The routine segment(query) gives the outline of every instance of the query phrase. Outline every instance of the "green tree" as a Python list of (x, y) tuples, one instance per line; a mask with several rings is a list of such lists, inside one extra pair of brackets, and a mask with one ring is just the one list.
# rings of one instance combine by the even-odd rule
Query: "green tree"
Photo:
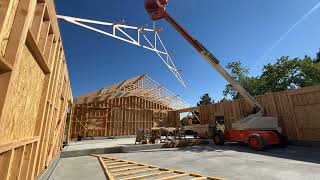
[(206, 104), (210, 104), (214, 103), (214, 100), (210, 97), (208, 93), (205, 94), (201, 97), (199, 103), (198, 101), (197, 106), (206, 105)]
[(316, 57), (315, 62), (320, 63), (320, 48), (319, 51), (316, 55)]
[[(240, 61), (235, 61), (237, 62), (232, 62), (227, 65), (226, 68), (231, 70), (231, 75), (235, 80), (239, 82), (241, 86), (245, 88), (251, 95), (256, 95), (260, 92), (257, 92), (258, 87), (257, 87), (259, 83), (258, 84), (258, 79), (254, 77), (249, 77), (249, 68), (247, 68), (243, 67)], [(223, 92), (224, 98), (225, 101), (228, 97), (231, 97), (233, 99), (237, 99), (243, 97), (229, 84), (227, 84)]]
[[(310, 56), (306, 56), (301, 59), (297, 58), (290, 59), (287, 55), (280, 58), (273, 64), (269, 63), (263, 67), (261, 76), (253, 77), (248, 76), (249, 70), (248, 68), (242, 67), (240, 61), (229, 63), (226, 67), (231, 70), (231, 76), (236, 80), (253, 96), (259, 95), (263, 94), (267, 92), (274, 92), (301, 87), (311, 86), (313, 85), (320, 84), (320, 64), (317, 60), (318, 56), (320, 56), (320, 52), (319, 52), (316, 59), (312, 59)], [(234, 90), (232, 86), (229, 83), (225, 88), (223, 92), (225, 98), (230, 97), (233, 99), (237, 99), (241, 97), (239, 93)]]
[(261, 83), (259, 88), (260, 94), (262, 94), (266, 92), (272, 92), (281, 91), (294, 88), (296, 87), (295, 80), (296, 77), (298, 72), (299, 60), (298, 58), (293, 59), (289, 59), (288, 55), (283, 57), (279, 58), (275, 64), (271, 64), (271, 63), (268, 64), (263, 67), (263, 71), (261, 77), (259, 78)]
[(248, 76), (249, 72), (249, 68), (242, 67), (242, 65), (240, 61), (236, 61), (234, 62), (228, 63), (228, 66), (227, 64), (226, 68), (231, 70), (231, 75), (235, 80), (239, 81), (239, 79), (245, 76)]
[(310, 86), (318, 84), (320, 84), (320, 63), (313, 61), (313, 59), (306, 55), (304, 59), (299, 61), (298, 64), (298, 70), (297, 74), (294, 78), (294, 83), (295, 83), (297, 87), (303, 87)]
[(290, 60), (289, 57), (282, 57), (274, 64), (269, 64), (264, 66), (262, 74), (260, 78), (261, 82), (260, 89), (260, 94), (267, 92), (272, 92), (281, 91), (294, 88), (303, 87), (315, 85), (320, 83), (320, 64), (315, 62), (311, 57), (306, 56), (302, 59), (296, 58)]
[(218, 103), (224, 102), (229, 100), (228, 99), (224, 97), (224, 98), (221, 99)]

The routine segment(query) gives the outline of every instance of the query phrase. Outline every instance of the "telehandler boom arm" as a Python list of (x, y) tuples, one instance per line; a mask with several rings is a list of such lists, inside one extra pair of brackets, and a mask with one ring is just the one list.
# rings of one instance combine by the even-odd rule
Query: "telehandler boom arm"
[(219, 65), (219, 60), (206, 48), (200, 42), (196, 40), (180, 25), (175, 21), (165, 9), (165, 7), (168, 2), (167, 0), (145, 0), (145, 7), (152, 20), (158, 20), (163, 18), (167, 20), (189, 43), (206, 59), (209, 64), (213, 67), (231, 84), (233, 88), (243, 96), (249, 104), (253, 106), (256, 112), (261, 112), (258, 114), (263, 114), (263, 108), (255, 99), (235, 80), (233, 78), (224, 68)]

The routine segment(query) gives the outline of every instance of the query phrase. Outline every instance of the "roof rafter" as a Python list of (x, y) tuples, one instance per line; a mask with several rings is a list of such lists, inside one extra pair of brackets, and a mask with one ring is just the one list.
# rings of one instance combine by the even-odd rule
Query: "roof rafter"
[(86, 97), (86, 95), (79, 97), (77, 103), (87, 103), (96, 99), (102, 100), (101, 98), (108, 96), (108, 99), (123, 97), (129, 97), (134, 96), (139, 97), (144, 99), (170, 108), (174, 110), (183, 109), (190, 107), (190, 105), (186, 103), (177, 95), (176, 95), (152, 79), (147, 75), (144, 75), (137, 77), (117, 83), (108, 87), (103, 88), (102, 90), (96, 91), (96, 93), (89, 93)]

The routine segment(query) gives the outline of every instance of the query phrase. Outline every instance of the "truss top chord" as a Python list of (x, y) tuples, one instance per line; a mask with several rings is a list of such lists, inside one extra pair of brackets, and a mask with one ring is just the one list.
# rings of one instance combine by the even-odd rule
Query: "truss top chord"
[(129, 79), (112, 85), (101, 89), (97, 91), (81, 96), (77, 98), (76, 104), (80, 104), (89, 103), (96, 101), (101, 101), (107, 99), (112, 99), (117, 98), (134, 96), (142, 98), (146, 100), (154, 102), (158, 104), (166, 106), (174, 110), (183, 109), (191, 107), (191, 106), (183, 101), (180, 96), (176, 95), (172, 92), (145, 74), (140, 76)]
[[(115, 23), (105, 22), (74, 17), (68, 16), (58, 15), (57, 17), (64, 20), (68, 22), (79, 26), (105, 35), (125, 42), (138, 46), (156, 53), (162, 61), (173, 74), (180, 83), (186, 88), (186, 85), (182, 78), (180, 74), (180, 70), (178, 70), (173, 62), (171, 57), (166, 48), (158, 33), (162, 29), (156, 29), (154, 24), (154, 29), (150, 29), (143, 27), (138, 27), (125, 25), (121, 23)], [(112, 32), (107, 32), (109, 31), (99, 29), (93, 25), (109, 26), (112, 27)], [(133, 36), (132, 34), (134, 32), (126, 32), (127, 29), (136, 30)], [(149, 37), (149, 33), (145, 32), (151, 32), (153, 37)]]

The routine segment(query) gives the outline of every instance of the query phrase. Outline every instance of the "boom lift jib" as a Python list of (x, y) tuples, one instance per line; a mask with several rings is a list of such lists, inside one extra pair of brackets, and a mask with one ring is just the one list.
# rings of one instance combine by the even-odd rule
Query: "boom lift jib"
[[(277, 117), (268, 117), (264, 116), (264, 108), (258, 103), (256, 99), (249, 94), (224, 68), (220, 66), (219, 61), (209, 50), (198, 41), (193, 38), (184, 28), (175, 21), (165, 9), (168, 2), (167, 0), (145, 0), (145, 7), (151, 19), (155, 21), (161, 19), (165, 19), (198, 51), (210, 65), (218, 71), (232, 86), (236, 90), (242, 95), (245, 99), (254, 109), (255, 113), (241, 119), (239, 123), (234, 123), (232, 126), (233, 130), (225, 132), (222, 138), (222, 134), (218, 134), (214, 137), (218, 137), (220, 141), (224, 141), (224, 139), (247, 142), (251, 145), (255, 143), (256, 145), (260, 147), (264, 144), (266, 139), (271, 140), (266, 143), (271, 144), (279, 144), (280, 142), (279, 134), (280, 129), (278, 126), (278, 121)], [(258, 137), (255, 136), (251, 133), (257, 134)]]

